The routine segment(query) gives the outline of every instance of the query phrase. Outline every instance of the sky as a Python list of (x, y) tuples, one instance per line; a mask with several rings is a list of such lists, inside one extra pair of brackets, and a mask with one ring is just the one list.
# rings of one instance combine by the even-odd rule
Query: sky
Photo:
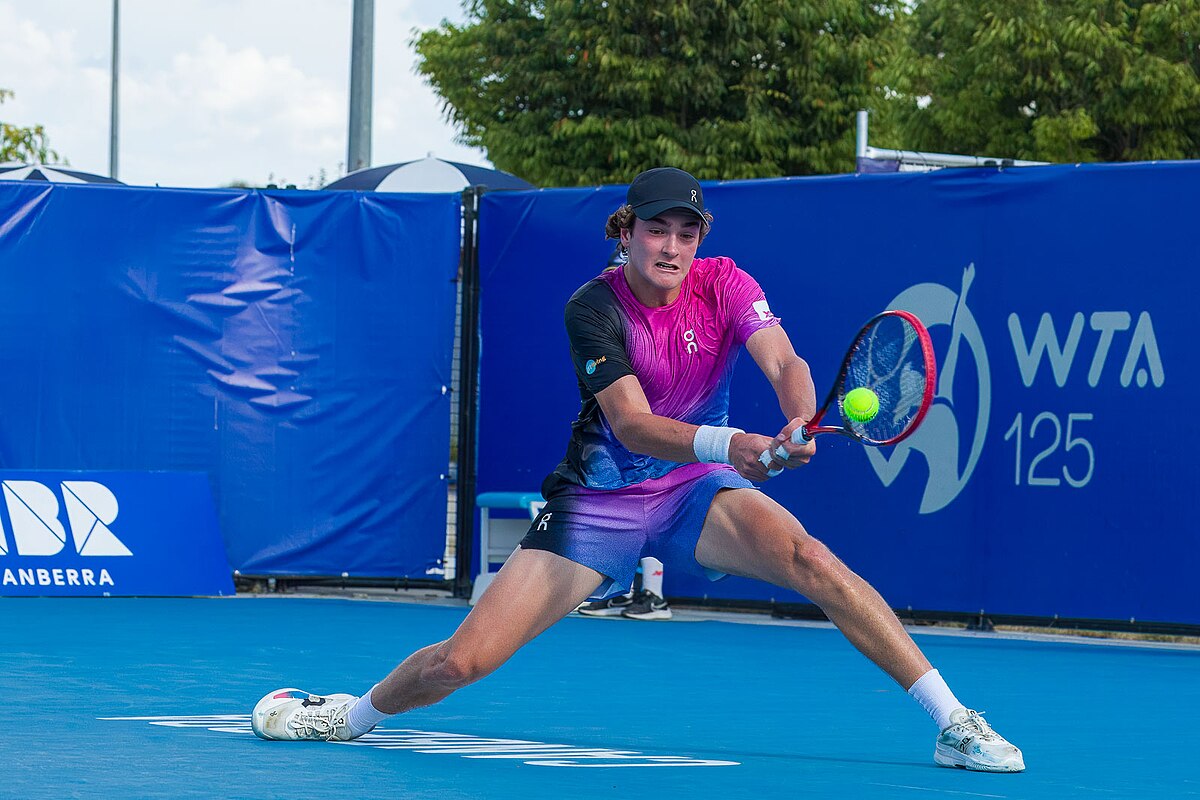
[[(241, 180), (258, 186), (270, 181), (314, 188), (344, 172), (346, 162), (352, 0), (120, 0), (119, 134), (118, 177), (128, 184), (210, 188)], [(50, 146), (75, 169), (108, 175), (112, 0), (0, 0), (0, 86), (15, 94), (0, 107), (0, 121), (21, 126), (44, 125)], [(444, 20), (463, 21), (459, 0), (375, 0), (374, 104), (371, 161), (374, 166), (433, 156), (490, 167), (482, 150), (456, 144), (456, 129), (444, 119), (439, 99), (414, 71), (415, 55), (409, 43), (413, 30), (434, 28)]]

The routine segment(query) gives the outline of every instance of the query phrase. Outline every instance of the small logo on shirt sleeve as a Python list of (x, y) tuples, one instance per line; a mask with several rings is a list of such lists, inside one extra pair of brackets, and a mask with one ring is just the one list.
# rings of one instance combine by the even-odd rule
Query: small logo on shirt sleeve
[(595, 373), (598, 366), (606, 360), (606, 357), (602, 356), (597, 359), (591, 359), (586, 362), (585, 370), (588, 375), (591, 375)]
[(766, 321), (772, 318), (773, 316), (766, 299), (762, 299), (754, 302), (752, 305), (753, 309), (757, 312), (760, 321)]

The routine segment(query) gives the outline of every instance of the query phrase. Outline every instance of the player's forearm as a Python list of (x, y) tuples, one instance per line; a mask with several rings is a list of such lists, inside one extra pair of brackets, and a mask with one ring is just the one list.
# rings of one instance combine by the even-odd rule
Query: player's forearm
[(650, 413), (639, 413), (630, 416), (613, 426), (614, 433), (623, 446), (632, 452), (678, 463), (697, 462), (693, 444), (698, 426)]
[(808, 365), (804, 360), (797, 356), (781, 365), (775, 374), (768, 377), (778, 397), (781, 409), (786, 419), (790, 420), (798, 418), (808, 421), (817, 412), (815, 388)]

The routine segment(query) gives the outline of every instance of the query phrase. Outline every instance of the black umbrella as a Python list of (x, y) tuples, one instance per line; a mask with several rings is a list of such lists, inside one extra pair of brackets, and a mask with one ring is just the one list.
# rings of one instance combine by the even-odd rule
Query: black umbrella
[(447, 161), (430, 156), (420, 160), (363, 169), (351, 173), (327, 185), (324, 189), (394, 192), (457, 192), (471, 186), (483, 186), (492, 190), (511, 190), (534, 189), (533, 185), (509, 173), (488, 168)]
[(80, 171), (56, 165), (7, 163), (0, 165), (0, 180), (23, 181), (38, 181), (62, 183), (92, 183), (126, 185), (121, 181), (108, 177)]

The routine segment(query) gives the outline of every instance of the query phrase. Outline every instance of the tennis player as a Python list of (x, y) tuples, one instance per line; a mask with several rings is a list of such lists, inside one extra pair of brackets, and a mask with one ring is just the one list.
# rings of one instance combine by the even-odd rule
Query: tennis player
[[(493, 672), (523, 646), (590, 597), (627, 592), (640, 557), (651, 554), (674, 568), (718, 579), (730, 574), (760, 579), (798, 592), (817, 604), (858, 650), (887, 673), (924, 707), (939, 728), (933, 760), (940, 765), (995, 772), (1023, 771), (1023, 754), (992, 729), (981, 715), (960, 703), (877, 592), (806, 531), (792, 514), (753, 486), (769, 478), (759, 456), (783, 446), (786, 460), (775, 454), (773, 468), (797, 468), (814, 457), (815, 444), (794, 445), (789, 436), (816, 412), (815, 391), (806, 362), (800, 359), (756, 282), (727, 258), (695, 258), (712, 221), (696, 179), (679, 169), (660, 168), (641, 173), (629, 186), (626, 203), (609, 218), (605, 231), (628, 253), (627, 263), (584, 284), (568, 301), (565, 318), (583, 403), (564, 458), (542, 486), (548, 505), (454, 635), (412, 654), (361, 698), (346, 694), (322, 696), (287, 688), (270, 693), (253, 709), (252, 728), (262, 738), (348, 740), (363, 735), (389, 716), (434, 703)], [(728, 400), (734, 360), (744, 346), (773, 386), (787, 423), (774, 438), (727, 426)]]

